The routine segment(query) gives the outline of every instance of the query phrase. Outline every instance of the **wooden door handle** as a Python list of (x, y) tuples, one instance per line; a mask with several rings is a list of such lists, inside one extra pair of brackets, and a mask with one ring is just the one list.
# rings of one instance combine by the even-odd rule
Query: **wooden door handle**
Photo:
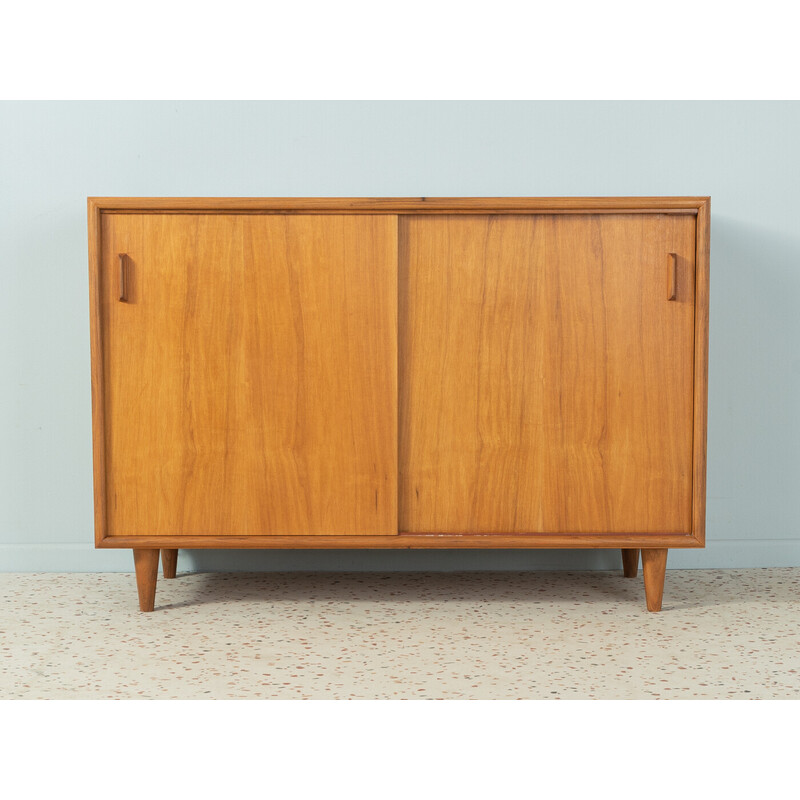
[(677, 296), (677, 254), (673, 253), (668, 253), (668, 277), (667, 300), (672, 301), (676, 300)]
[(125, 254), (119, 254), (119, 299), (122, 303), (127, 301), (126, 270), (126, 258)]

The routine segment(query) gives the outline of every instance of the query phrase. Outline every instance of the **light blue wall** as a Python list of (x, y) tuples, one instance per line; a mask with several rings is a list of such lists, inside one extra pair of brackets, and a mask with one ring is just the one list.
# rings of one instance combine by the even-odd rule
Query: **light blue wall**
[[(87, 257), (85, 200), (88, 195), (151, 196), (426, 196), (712, 195), (712, 249), (707, 550), (670, 552), (671, 567), (800, 566), (800, 103), (537, 102), (91, 103), (0, 103), (0, 570), (130, 570), (130, 551), (93, 551), (93, 536)], [(307, 569), (607, 568), (619, 565), (616, 553), (577, 551), (455, 552), (193, 552), (181, 553), (181, 569)]]

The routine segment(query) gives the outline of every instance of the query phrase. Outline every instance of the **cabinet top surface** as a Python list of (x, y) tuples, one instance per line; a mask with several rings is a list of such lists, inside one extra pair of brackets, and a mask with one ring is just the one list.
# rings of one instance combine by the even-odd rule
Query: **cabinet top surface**
[(710, 204), (710, 197), (704, 196), (687, 197), (412, 197), (396, 198), (310, 197), (275, 198), (195, 197), (88, 197), (89, 212), (123, 213), (156, 212), (188, 213), (197, 212), (298, 212), (383, 213), (516, 213), (533, 212), (552, 213), (623, 212), (675, 213), (694, 214)]

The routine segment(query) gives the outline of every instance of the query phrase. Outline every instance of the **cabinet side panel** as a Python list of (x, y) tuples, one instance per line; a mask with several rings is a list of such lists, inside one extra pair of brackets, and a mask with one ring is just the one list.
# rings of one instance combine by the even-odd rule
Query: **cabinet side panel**
[[(107, 490), (109, 536), (389, 535), (397, 533), (396, 476), (397, 453), (396, 390), (396, 218), (389, 216), (130, 215), (110, 215), (104, 226), (104, 273), (112, 277), (103, 292), (106, 393)], [(128, 302), (120, 302), (116, 287), (117, 253), (126, 253)]]
[(694, 387), (693, 501), (693, 534), (700, 543), (705, 544), (706, 500), (708, 369), (710, 280), (710, 199), (699, 208), (696, 220), (696, 237), (697, 243), (696, 266), (695, 341)]
[(88, 217), (89, 293), (90, 326), (91, 388), (92, 418), (93, 473), (93, 489), (95, 544), (99, 545), (106, 536), (106, 476), (105, 443), (104, 384), (101, 308), (102, 309), (101, 267), (102, 253), (101, 228), (101, 213), (96, 204), (90, 200), (87, 205)]

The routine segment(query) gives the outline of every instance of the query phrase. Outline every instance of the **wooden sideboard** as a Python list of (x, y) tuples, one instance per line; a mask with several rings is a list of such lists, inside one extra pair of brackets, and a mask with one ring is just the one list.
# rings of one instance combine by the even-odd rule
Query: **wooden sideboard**
[(660, 610), (668, 548), (704, 546), (710, 201), (707, 197), (629, 198), (88, 198), (96, 547), (133, 548), (141, 610), (153, 610), (160, 551), (165, 577), (174, 577), (178, 548), (620, 548), (625, 576), (636, 577), (641, 552), (648, 610)]

